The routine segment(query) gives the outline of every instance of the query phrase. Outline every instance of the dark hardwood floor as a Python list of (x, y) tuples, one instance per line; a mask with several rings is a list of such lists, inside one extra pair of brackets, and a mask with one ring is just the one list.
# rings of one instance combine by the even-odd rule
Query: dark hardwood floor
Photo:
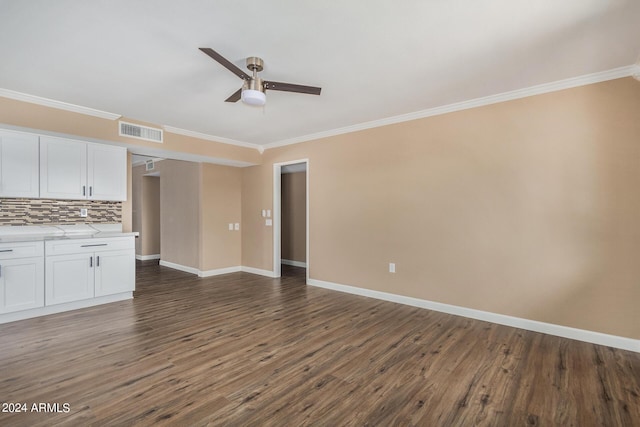
[[(111, 425), (338, 426), (347, 425), (410, 426), (640, 426), (640, 354), (599, 346), (304, 285), (304, 270), (284, 266), (282, 279), (270, 279), (243, 272), (203, 279), (148, 262), (139, 263), (135, 300), (0, 325), (0, 402), (27, 403), (29, 413), (0, 413), (0, 426)], [(49, 412), (30, 412), (33, 403), (50, 403)]]

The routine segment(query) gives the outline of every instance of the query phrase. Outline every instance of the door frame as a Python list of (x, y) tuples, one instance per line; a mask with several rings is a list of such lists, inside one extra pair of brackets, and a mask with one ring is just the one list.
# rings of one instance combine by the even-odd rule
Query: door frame
[(306, 224), (306, 281), (308, 284), (309, 276), (310, 259), (309, 252), (310, 243), (309, 240), (309, 186), (310, 166), (308, 158), (276, 163), (273, 164), (273, 273), (274, 277), (281, 277), (281, 202), (282, 198), (281, 189), (281, 184), (282, 166), (302, 163), (306, 163), (306, 216), (305, 220)]

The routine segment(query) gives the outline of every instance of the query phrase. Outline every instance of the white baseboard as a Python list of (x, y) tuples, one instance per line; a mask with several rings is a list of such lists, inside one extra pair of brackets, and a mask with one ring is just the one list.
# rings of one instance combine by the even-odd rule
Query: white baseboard
[(427, 309), (489, 322), (552, 335), (636, 352), (640, 352), (640, 340), (633, 339), (591, 331), (537, 321), (457, 306), (389, 293), (361, 288), (313, 279), (309, 279), (308, 284), (310, 285), (338, 291)]
[(199, 270), (197, 274), (198, 274), (199, 277), (208, 277), (238, 272), (242, 271), (240, 266), (233, 266), (235, 267), (230, 267), (210, 270), (202, 271)]
[(281, 263), (287, 265), (298, 267), (306, 268), (307, 266), (306, 262), (304, 262), (292, 260), (281, 259)]
[(273, 278), (275, 277), (272, 271), (242, 266), (236, 266), (211, 270), (202, 271), (196, 268), (182, 265), (170, 262), (164, 260), (160, 260), (159, 264), (166, 267), (197, 275), (200, 277), (207, 277), (224, 274), (227, 274), (241, 271)]
[(149, 260), (158, 260), (161, 258), (160, 254), (144, 255), (140, 255), (136, 254), (135, 256), (136, 260), (144, 261)]
[(178, 270), (189, 273), (198, 275), (200, 271), (196, 268), (182, 265), (170, 262), (164, 260), (160, 260), (159, 263), (160, 266), (163, 266)]
[(276, 277), (273, 271), (254, 268), (253, 267), (241, 266), (241, 271), (273, 278), (275, 278)]
[(113, 302), (131, 299), (133, 298), (133, 292), (126, 292), (116, 294), (92, 298), (83, 300), (31, 309), (12, 313), (8, 313), (0, 315), (0, 324), (57, 313), (95, 306)]

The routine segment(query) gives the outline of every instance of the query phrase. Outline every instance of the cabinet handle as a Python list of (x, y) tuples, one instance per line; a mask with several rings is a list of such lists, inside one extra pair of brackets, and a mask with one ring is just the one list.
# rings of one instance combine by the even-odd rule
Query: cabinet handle
[(82, 191), (83, 196), (86, 196), (86, 186), (84, 185), (83, 184)]
[(81, 247), (91, 247), (102, 246), (106, 246), (109, 244), (103, 243), (101, 244), (91, 244), (81, 245)]
[(96, 256), (96, 266), (99, 267), (100, 265), (100, 257), (98, 256)]
[(92, 196), (92, 186), (89, 186), (89, 196)]
[(2, 267), (0, 264), (0, 277), (2, 277)]
[(13, 249), (6, 249), (4, 250), (0, 250), (0, 252), (13, 252)]
[(90, 259), (90, 267), (93, 267), (93, 256), (91, 256)]

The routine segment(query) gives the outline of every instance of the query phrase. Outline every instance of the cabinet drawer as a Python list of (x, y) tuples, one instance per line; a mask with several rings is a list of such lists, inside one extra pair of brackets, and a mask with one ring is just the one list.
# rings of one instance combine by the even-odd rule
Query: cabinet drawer
[(29, 257), (44, 256), (44, 246), (42, 241), (38, 241), (36, 242), (26, 242), (4, 243), (0, 243), (0, 260), (22, 258)]
[(54, 255), (85, 253), (91, 253), (111, 250), (130, 249), (136, 248), (133, 236), (127, 237), (120, 237), (97, 239), (70, 239), (47, 241), (45, 245), (47, 256)]

